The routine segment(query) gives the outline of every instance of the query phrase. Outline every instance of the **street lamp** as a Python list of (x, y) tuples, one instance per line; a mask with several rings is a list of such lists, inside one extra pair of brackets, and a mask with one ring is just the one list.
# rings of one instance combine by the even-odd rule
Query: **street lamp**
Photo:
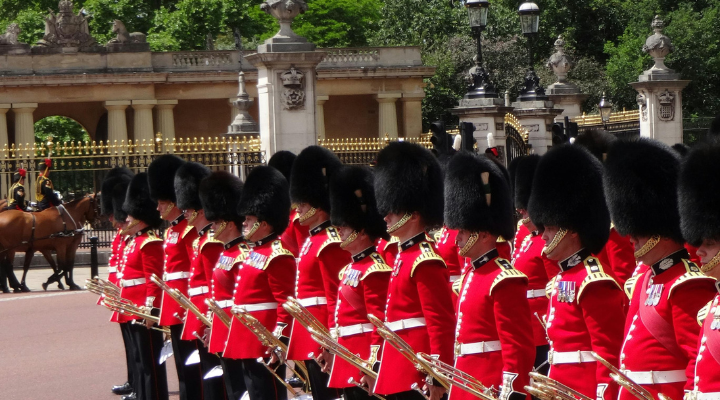
[(465, 96), (465, 99), (492, 98), (497, 98), (497, 94), (488, 74), (482, 66), (482, 44), (481, 40), (482, 34), (487, 24), (487, 20), (489, 5), (489, 0), (466, 0), (465, 3), (468, 13), (469, 21), (473, 36), (475, 38), (477, 47), (477, 54), (474, 59), (476, 65), (470, 69), (468, 91)]
[(523, 87), (520, 92), (519, 101), (549, 100), (545, 94), (545, 90), (540, 84), (540, 80), (534, 70), (534, 64), (533, 43), (538, 33), (539, 27), (539, 21), (540, 9), (535, 3), (527, 1), (520, 5), (518, 13), (520, 17), (522, 33), (528, 40), (528, 70), (524, 79)]
[(607, 125), (610, 120), (610, 118), (612, 111), (612, 104), (606, 97), (604, 91), (603, 94), (598, 105), (598, 107), (603, 125), (604, 129), (607, 130)]

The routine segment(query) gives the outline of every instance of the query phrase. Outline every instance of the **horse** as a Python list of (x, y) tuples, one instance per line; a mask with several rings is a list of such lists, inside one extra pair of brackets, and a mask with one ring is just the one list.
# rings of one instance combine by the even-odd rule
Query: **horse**
[[(94, 222), (96, 215), (96, 206), (95, 195), (91, 194), (59, 207), (52, 207), (43, 211), (30, 213), (21, 211), (9, 210), (0, 214), (0, 263), (12, 263), (15, 252), (33, 249), (38, 251), (49, 250), (54, 250), (57, 256), (58, 272), (54, 273), (43, 286), (45, 290), (48, 284), (58, 281), (64, 275), (66, 283), (71, 290), (81, 290), (80, 286), (76, 285), (73, 280), (73, 271), (75, 255), (83, 235), (83, 227), (86, 222)], [(63, 207), (66, 212), (60, 212)]]

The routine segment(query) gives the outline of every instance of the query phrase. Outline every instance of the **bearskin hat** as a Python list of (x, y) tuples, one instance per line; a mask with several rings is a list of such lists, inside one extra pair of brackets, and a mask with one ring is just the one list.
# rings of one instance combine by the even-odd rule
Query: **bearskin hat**
[(617, 140), (616, 136), (603, 130), (591, 130), (580, 133), (575, 139), (573, 145), (579, 145), (584, 147), (592, 154), (600, 160), (603, 161), (611, 145)]
[(199, 190), (200, 182), (212, 173), (210, 169), (202, 164), (195, 162), (186, 162), (177, 169), (174, 180), (174, 185), (177, 207), (184, 210), (188, 209), (201, 210), (202, 206), (199, 196)]
[(150, 196), (147, 173), (143, 172), (133, 176), (127, 188), (126, 195), (122, 208), (126, 213), (134, 218), (142, 221), (154, 228), (158, 227), (163, 223), (157, 210), (157, 204)]
[(297, 156), (293, 153), (289, 151), (283, 150), (277, 152), (270, 158), (267, 165), (276, 169), (281, 172), (289, 183), (293, 164)]
[(237, 205), (243, 191), (243, 182), (236, 176), (226, 171), (216, 171), (201, 181), (199, 189), (199, 195), (202, 207), (205, 213), (205, 218), (212, 222), (220, 220), (228, 222), (235, 222), (237, 226), (244, 220), (243, 216), (237, 212)]
[(683, 158), (687, 155), (690, 150), (690, 146), (687, 145), (683, 143), (677, 143), (671, 146), (671, 148), (675, 151)]
[(178, 169), (186, 162), (179, 157), (169, 154), (165, 154), (157, 157), (148, 167), (147, 172), (151, 198), (156, 202), (160, 200), (176, 202), (176, 196), (174, 182), (174, 178)]
[(708, 131), (708, 136), (720, 136), (720, 114), (718, 114), (711, 123), (711, 124)]
[(330, 186), (331, 216), (332, 225), (349, 227), (359, 232), (364, 230), (366, 234), (372, 238), (389, 238), (386, 231), (386, 224), (383, 216), (378, 211), (375, 195), (373, 171), (369, 167), (353, 166), (345, 166), (331, 180)]
[(678, 195), (681, 227), (684, 239), (693, 246), (699, 246), (704, 239), (720, 240), (720, 162), (720, 142), (716, 141), (696, 146), (684, 160), (681, 167), (678, 188)]
[[(444, 194), (445, 201), (444, 208), (445, 224), (452, 229), (463, 229), (473, 232), (486, 232), (506, 238), (511, 238), (514, 234), (514, 220), (510, 188), (506, 179), (497, 164), (485, 155), (478, 156), (470, 153), (457, 153), (450, 161), (446, 172)], [(487, 173), (487, 185), (482, 176)]]
[(131, 177), (135, 174), (126, 167), (115, 167), (109, 171), (106, 177), (102, 182), (101, 187), (100, 206), (101, 204), (101, 215), (106, 216), (110, 216), (114, 212), (112, 193), (114, 186), (124, 180), (129, 181)]
[(668, 146), (660, 142), (646, 138), (639, 138), (631, 140), (620, 140), (611, 147), (606, 159), (604, 169), (604, 178), (605, 194), (612, 219), (618, 232), (622, 235), (649, 237), (656, 235), (673, 239), (679, 242), (683, 242), (680, 226), (676, 189), (680, 166), (679, 155)]
[(582, 245), (593, 253), (600, 252), (609, 238), (610, 230), (610, 218), (603, 193), (602, 166), (599, 160), (583, 147), (567, 144), (553, 148), (540, 158), (536, 168), (529, 199), (528, 211), (533, 222), (537, 225), (555, 226), (573, 231), (579, 234)]
[(519, 158), (515, 169), (514, 186), (514, 207), (517, 209), (527, 210), (530, 198), (535, 171), (541, 158), (539, 155), (533, 154)]
[[(112, 208), (111, 210), (114, 220), (118, 222), (125, 222), (128, 215), (123, 209), (123, 204), (125, 200), (128, 187), (133, 176), (121, 176), (116, 182), (114, 186), (106, 192), (104, 192), (111, 201)], [(103, 196), (104, 199), (105, 194)]]
[(418, 212), (424, 221), (427, 228), (433, 228), (441, 226), (443, 222), (443, 174), (436, 158), (430, 151), (420, 145), (408, 142), (392, 142), (378, 153), (375, 180), (375, 191), (379, 212), (384, 216), (390, 213), (400, 214)]
[(268, 166), (258, 166), (251, 171), (247, 178), (242, 191), (242, 196), (237, 207), (238, 214), (243, 216), (250, 215), (257, 217), (259, 221), (264, 221), (271, 225), (275, 233), (280, 234), (288, 227), (291, 204), (289, 194), (288, 182), (279, 170)]
[(292, 202), (297, 204), (304, 203), (308, 203), (311, 207), (319, 208), (329, 213), (330, 212), (329, 187), (329, 181), (333, 174), (343, 165), (336, 155), (329, 150), (319, 146), (309, 146), (301, 151), (293, 164), (290, 183), (290, 194)]

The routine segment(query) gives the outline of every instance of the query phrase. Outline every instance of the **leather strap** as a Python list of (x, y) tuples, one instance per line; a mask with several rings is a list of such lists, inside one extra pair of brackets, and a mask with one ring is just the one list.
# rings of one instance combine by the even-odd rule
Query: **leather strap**
[(327, 298), (325, 297), (310, 297), (312, 298), (297, 299), (298, 301), (303, 307), (307, 307), (321, 305), (326, 305), (327, 303)]
[(189, 288), (188, 291), (188, 295), (191, 297), (207, 293), (209, 292), (209, 287), (207, 286), (200, 286), (202, 287)]
[(392, 331), (395, 332), (407, 329), (418, 327), (422, 327), (426, 326), (426, 322), (425, 318), (410, 318), (396, 321), (392, 322), (385, 322), (386, 326)]
[(246, 312), (251, 312), (271, 310), (275, 310), (278, 306), (278, 302), (265, 302), (267, 303), (245, 304), (232, 306), (234, 310), (235, 308), (244, 310)]
[(639, 315), (644, 325), (652, 336), (673, 356), (680, 359), (684, 359), (684, 354), (674, 339), (675, 335), (673, 326), (662, 317), (658, 312), (655, 307), (645, 305), (648, 295), (647, 291), (649, 282), (653, 275), (651, 270), (647, 270), (642, 284), (639, 301)]
[(190, 272), (182, 271), (181, 272), (165, 273), (164, 272), (163, 279), (165, 282), (170, 281), (190, 278)]
[(546, 290), (544, 289), (535, 289), (533, 290), (527, 290), (527, 299), (532, 299), (546, 296)]
[(124, 287), (131, 287), (139, 285), (146, 283), (146, 278), (137, 278), (139, 279), (135, 279), (125, 280), (126, 279), (121, 280), (121, 286)]
[(350, 286), (346, 285), (340, 285), (340, 291), (346, 301), (351, 305), (354, 310), (359, 312), (362, 316), (367, 314), (364, 299), (364, 298), (354, 291)]
[(592, 351), (584, 351), (562, 352), (556, 352), (552, 350), (549, 353), (548, 360), (551, 365), (566, 364), (573, 364), (593, 362), (597, 361), (595, 357), (592, 355)]
[(469, 343), (455, 343), (455, 352), (457, 356), (460, 356), (485, 353), (499, 351), (501, 350), (501, 344), (499, 340), (491, 341)]
[(363, 324), (358, 324), (347, 326), (343, 326), (337, 327), (338, 337), (345, 337), (359, 334), (363, 333), (372, 332), (374, 329), (374, 325), (370, 323), (365, 323)]
[(225, 309), (226, 308), (232, 307), (234, 305), (233, 300), (219, 300), (221, 301), (216, 301), (217, 305), (221, 308)]

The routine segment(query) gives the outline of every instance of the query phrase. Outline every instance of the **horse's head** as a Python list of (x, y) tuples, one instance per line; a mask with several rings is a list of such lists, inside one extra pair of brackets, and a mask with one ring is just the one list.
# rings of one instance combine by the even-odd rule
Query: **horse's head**
[(116, 33), (115, 34), (123, 32), (125, 29), (126, 31), (124, 24), (119, 20), (114, 20), (113, 22), (112, 29), (112, 33)]
[(84, 215), (87, 221), (91, 224), (95, 222), (95, 219), (98, 214), (99, 203), (96, 201), (97, 197), (94, 193), (86, 196), (83, 200), (86, 200), (88, 204), (87, 210), (85, 211)]

